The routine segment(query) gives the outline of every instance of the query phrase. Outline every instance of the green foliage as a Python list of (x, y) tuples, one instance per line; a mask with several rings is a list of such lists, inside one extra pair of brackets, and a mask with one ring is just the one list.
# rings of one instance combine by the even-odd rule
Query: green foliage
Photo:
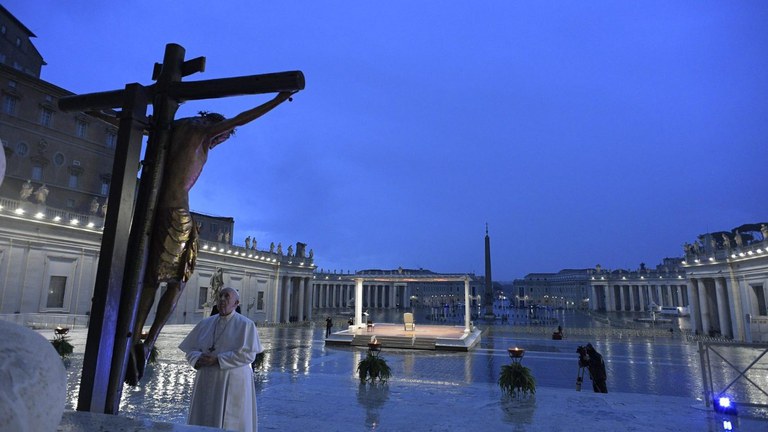
[(258, 369), (259, 368), (263, 365), (265, 357), (265, 352), (261, 352), (256, 355), (254, 360), (252, 364), (252, 368), (254, 369)]
[(369, 382), (373, 383), (377, 378), (382, 383), (387, 381), (391, 376), (391, 370), (385, 359), (378, 356), (373, 356), (370, 351), (366, 357), (359, 362), (357, 369), (358, 375), (361, 382)]
[(511, 364), (502, 366), (501, 373), (497, 382), (503, 393), (515, 397), (521, 397), (535, 394), (535, 380), (529, 368), (524, 366), (518, 362), (514, 362)]
[(57, 334), (51, 342), (53, 346), (59, 355), (64, 358), (68, 356), (73, 353), (73, 345), (69, 342), (69, 338), (66, 336)]
[(148, 364), (154, 364), (158, 362), (159, 354), (160, 356), (160, 351), (154, 344), (151, 350), (150, 355), (147, 361)]

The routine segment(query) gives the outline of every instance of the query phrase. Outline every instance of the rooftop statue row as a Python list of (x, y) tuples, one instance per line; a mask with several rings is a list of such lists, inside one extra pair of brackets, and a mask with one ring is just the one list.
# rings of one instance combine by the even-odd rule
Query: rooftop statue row
[(764, 223), (758, 224), (749, 224), (743, 225), (730, 231), (723, 231), (703, 234), (692, 244), (686, 242), (683, 246), (684, 251), (687, 256), (713, 253), (718, 250), (730, 250), (768, 241), (768, 224)]

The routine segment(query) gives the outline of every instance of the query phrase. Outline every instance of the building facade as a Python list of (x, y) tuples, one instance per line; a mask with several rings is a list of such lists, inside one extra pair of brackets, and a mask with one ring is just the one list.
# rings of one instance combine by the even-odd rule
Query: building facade
[(643, 263), (637, 270), (607, 270), (599, 267), (589, 270), (589, 309), (600, 311), (614, 311), (647, 312), (656, 311), (661, 307), (676, 307), (687, 308), (689, 301), (686, 289), (686, 278), (685, 271), (680, 267), (681, 259), (673, 258), (667, 258), (654, 269), (648, 269)]
[(687, 285), (691, 301), (691, 319), (694, 330), (700, 334), (719, 335), (741, 341), (753, 342), (768, 342), (768, 306), (766, 302), (768, 295), (768, 222), (741, 225), (729, 231), (714, 232), (701, 235), (692, 243), (685, 245), (685, 257), (682, 264), (687, 274)]
[(40, 70), (45, 63), (29, 38), (35, 36), (0, 5), (0, 61), (0, 102), (0, 139), (6, 159), (5, 177), (0, 188), (0, 196), (45, 204), (72, 214), (78, 214), (81, 221), (91, 216), (103, 216), (102, 207), (106, 208), (118, 129), (112, 123), (84, 113), (65, 113), (58, 110), (58, 100), (73, 93), (40, 79)]
[(542, 306), (556, 308), (571, 309), (576, 308), (585, 309), (589, 306), (590, 280), (592, 269), (566, 269), (556, 273), (530, 273), (522, 279), (514, 280), (512, 284), (512, 294), (510, 299), (516, 307)]
[(656, 308), (667, 306), (678, 306), (685, 307), (689, 304), (686, 289), (685, 271), (680, 268), (681, 259), (667, 258), (654, 269), (648, 269), (643, 263), (638, 270), (612, 270), (604, 269), (599, 265), (592, 269), (568, 269), (555, 273), (531, 273), (521, 280), (514, 280), (513, 285), (514, 299), (518, 307), (541, 305), (547, 307), (567, 309), (575, 308), (609, 312), (618, 311), (650, 312)]
[[(64, 324), (87, 325), (95, 285), (102, 235), (102, 224), (81, 223), (75, 219), (60, 218), (61, 210), (0, 197), (0, 317), (31, 326), (46, 326)], [(309, 257), (250, 249), (221, 242), (201, 241), (196, 267), (168, 324), (195, 323), (207, 315), (213, 300), (209, 289), (211, 277), (217, 268), (222, 268), (225, 286), (233, 287), (240, 292), (242, 313), (257, 322), (283, 322), (312, 319), (310, 300), (314, 267)]]
[[(454, 305), (464, 301), (464, 283), (457, 281), (432, 281), (428, 280), (449, 277), (462, 278), (465, 274), (443, 274), (421, 269), (398, 269), (390, 270), (369, 269), (351, 273), (341, 273), (322, 271), (316, 272), (312, 281), (313, 289), (312, 308), (351, 308), (354, 304), (356, 279), (375, 279), (380, 276), (381, 281), (368, 280), (363, 283), (362, 304), (364, 308), (377, 309), (406, 309), (418, 306), (426, 306), (437, 307), (445, 304)], [(472, 297), (475, 297), (481, 293), (483, 288), (483, 279), (469, 274)]]

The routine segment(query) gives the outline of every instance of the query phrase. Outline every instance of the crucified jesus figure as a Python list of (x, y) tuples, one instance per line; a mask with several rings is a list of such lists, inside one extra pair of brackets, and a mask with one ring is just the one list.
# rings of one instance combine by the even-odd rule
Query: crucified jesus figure
[[(229, 138), (234, 132), (235, 127), (244, 125), (262, 116), (289, 98), (293, 92), (280, 92), (275, 98), (259, 106), (241, 113), (231, 119), (226, 119), (220, 114), (203, 112), (199, 117), (176, 119), (172, 125), (169, 148), (150, 241), (148, 261), (132, 336), (133, 346), (131, 350), (125, 381), (130, 385), (136, 385), (142, 377), (146, 363), (162, 328), (173, 312), (187, 282), (193, 272), (198, 248), (197, 229), (189, 210), (189, 192), (198, 179), (207, 160), (209, 151)], [(143, 329), (155, 299), (157, 289), (162, 281), (168, 285), (159, 301), (154, 320), (148, 333), (143, 336)]]

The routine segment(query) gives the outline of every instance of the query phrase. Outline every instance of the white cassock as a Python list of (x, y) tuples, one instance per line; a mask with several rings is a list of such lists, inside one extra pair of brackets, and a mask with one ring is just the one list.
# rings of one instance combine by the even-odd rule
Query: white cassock
[(200, 321), (181, 343), (179, 347), (186, 355), (187, 362), (193, 367), (202, 354), (210, 352), (218, 356), (219, 366), (202, 367), (197, 370), (188, 420), (188, 424), (214, 427), (244, 432), (253, 432), (257, 430), (258, 424), (256, 396), (252, 365), (257, 354), (263, 351), (255, 324), (249, 319), (236, 312), (232, 312), (229, 316), (212, 316)]

